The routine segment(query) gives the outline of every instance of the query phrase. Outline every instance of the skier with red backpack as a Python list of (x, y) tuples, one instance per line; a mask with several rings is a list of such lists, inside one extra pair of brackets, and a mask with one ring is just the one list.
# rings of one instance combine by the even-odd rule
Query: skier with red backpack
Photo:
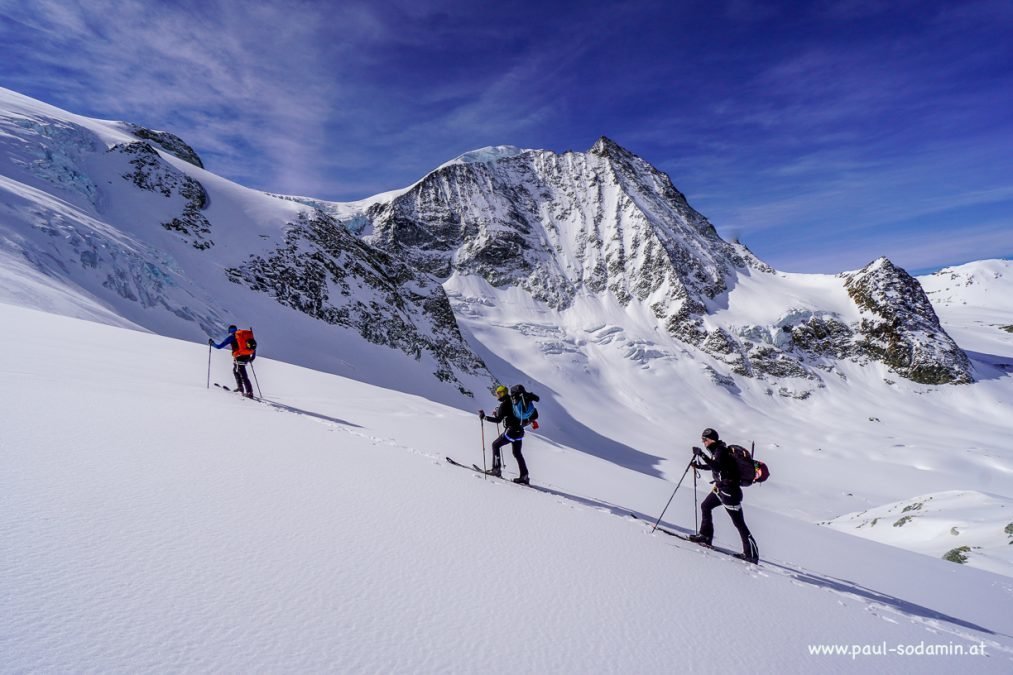
[(230, 346), (233, 357), (233, 372), (236, 382), (236, 390), (248, 398), (253, 398), (253, 388), (246, 371), (246, 365), (252, 363), (256, 356), (256, 341), (253, 336), (252, 329), (238, 330), (236, 325), (230, 325), (228, 329), (228, 336), (220, 343), (216, 344), (212, 338), (208, 338), (208, 345), (220, 350), (226, 346)]
[[(758, 562), (758, 547), (745, 522), (742, 507), (743, 494), (741, 489), (743, 469), (735, 454), (724, 442), (720, 441), (718, 433), (713, 428), (707, 428), (702, 433), (702, 442), (710, 453), (710, 457), (699, 447), (693, 447), (695, 459), (692, 465), (694, 469), (712, 470), (714, 488), (701, 504), (701, 522), (699, 533), (688, 537), (691, 541), (708, 546), (711, 545), (714, 530), (712, 512), (719, 505), (724, 506), (741, 537), (743, 548), (743, 554), (735, 554), (736, 557), (754, 564)], [(745, 485), (752, 484), (753, 476), (747, 476)]]
[(536, 428), (537, 411), (534, 406), (534, 402), (540, 401), (538, 396), (525, 390), (523, 386), (518, 384), (513, 386), (509, 391), (501, 384), (494, 392), (500, 402), (496, 413), (487, 416), (483, 410), (479, 410), (480, 420), (504, 424), (505, 430), (492, 444), (493, 456), (493, 467), (485, 473), (501, 478), (501, 448), (509, 443), (518, 465), (519, 475), (513, 482), (525, 485), (530, 484), (527, 466), (521, 450), (525, 426), (531, 425)]

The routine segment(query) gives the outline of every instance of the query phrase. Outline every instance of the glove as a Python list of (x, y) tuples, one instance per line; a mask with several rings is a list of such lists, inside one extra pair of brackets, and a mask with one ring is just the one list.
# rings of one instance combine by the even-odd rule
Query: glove
[(213, 346), (214, 345), (214, 341), (213, 338), (209, 338), (208, 340), (208, 344), (209, 346)]
[(484, 420), (486, 415), (485, 414), (484, 410), (479, 410), (478, 412), (480, 419), (480, 420)]
[(704, 457), (704, 451), (699, 447), (695, 446), (694, 445), (692, 449), (694, 456)]

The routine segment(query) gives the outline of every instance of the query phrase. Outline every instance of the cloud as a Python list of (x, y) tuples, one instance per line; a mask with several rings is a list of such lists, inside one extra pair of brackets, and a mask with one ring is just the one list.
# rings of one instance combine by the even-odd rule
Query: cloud
[[(291, 6), (248, 4), (239, 12), (223, 1), (188, 5), (92, 0), (86, 3), (40, 0), (29, 5), (14, 5), (5, 16), (3, 36), (18, 32), (31, 36), (31, 48), (22, 50), (14, 78), (30, 85), (29, 90), (48, 89), (59, 104), (76, 112), (117, 117), (148, 126), (168, 128), (215, 159), (210, 167), (228, 175), (258, 175), (262, 184), (278, 176), (314, 170), (318, 151), (311, 143), (292, 139), (308, 138), (318, 142), (330, 113), (334, 83), (320, 73), (314, 53), (320, 39), (318, 28), (327, 17), (305, 2)], [(252, 156), (256, 171), (242, 171)]]

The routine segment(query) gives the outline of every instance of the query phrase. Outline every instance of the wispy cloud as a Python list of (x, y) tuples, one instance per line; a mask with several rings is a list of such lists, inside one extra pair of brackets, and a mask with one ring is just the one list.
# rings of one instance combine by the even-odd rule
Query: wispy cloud
[(20, 55), (28, 64), (10, 75), (13, 80), (48, 89), (63, 106), (79, 111), (118, 117), (147, 125), (173, 128), (224, 166), (224, 173), (251, 175), (239, 168), (254, 156), (261, 181), (268, 181), (292, 169), (309, 165), (315, 151), (286, 139), (318, 135), (328, 113), (326, 100), (332, 84), (311, 67), (317, 27), (325, 16), (302, 16), (295, 22), (285, 8), (268, 5), (247, 5), (240, 14), (232, 13), (224, 2), (181, 5), (93, 0), (84, 3), (40, 0), (26, 5), (15, 5), (4, 14), (4, 36), (17, 32), (31, 36), (34, 46)]

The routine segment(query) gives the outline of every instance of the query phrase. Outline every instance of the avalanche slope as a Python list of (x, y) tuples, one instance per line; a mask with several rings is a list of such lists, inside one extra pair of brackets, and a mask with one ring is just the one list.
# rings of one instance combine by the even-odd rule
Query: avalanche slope
[(277, 358), (449, 402), (463, 402), (469, 393), (489, 386), (490, 376), (462, 342), (442, 288), (434, 280), (371, 248), (305, 199), (280, 197), (245, 188), (204, 169), (192, 149), (176, 137), (126, 123), (86, 118), (0, 88), (0, 301), (137, 328), (192, 341), (212, 333), (220, 338), (229, 323), (255, 327), (260, 342)]
[[(671, 483), (530, 434), (524, 445), (533, 480), (550, 494), (480, 477), (445, 464), (444, 455), (481, 462), (478, 416), (413, 396), (267, 359), (255, 363), (268, 405), (207, 387), (207, 346), (0, 304), (0, 408), (5, 416), (0, 451), (0, 671), (185, 671), (645, 672), (752, 670), (764, 672), (948, 672), (956, 668), (1008, 673), (1013, 665), (1013, 580), (802, 523), (747, 502), (747, 519), (761, 544), (762, 565), (751, 566), (657, 533), (627, 513), (652, 521), (671, 493)], [(693, 489), (685, 483), (666, 515), (667, 528), (692, 529)], [(922, 656), (811, 655), (817, 645), (923, 651)], [(231, 383), (227, 354), (211, 353), (212, 381)], [(724, 514), (716, 514), (719, 543), (734, 548), (733, 530)], [(985, 656), (952, 654), (982, 648)]]

